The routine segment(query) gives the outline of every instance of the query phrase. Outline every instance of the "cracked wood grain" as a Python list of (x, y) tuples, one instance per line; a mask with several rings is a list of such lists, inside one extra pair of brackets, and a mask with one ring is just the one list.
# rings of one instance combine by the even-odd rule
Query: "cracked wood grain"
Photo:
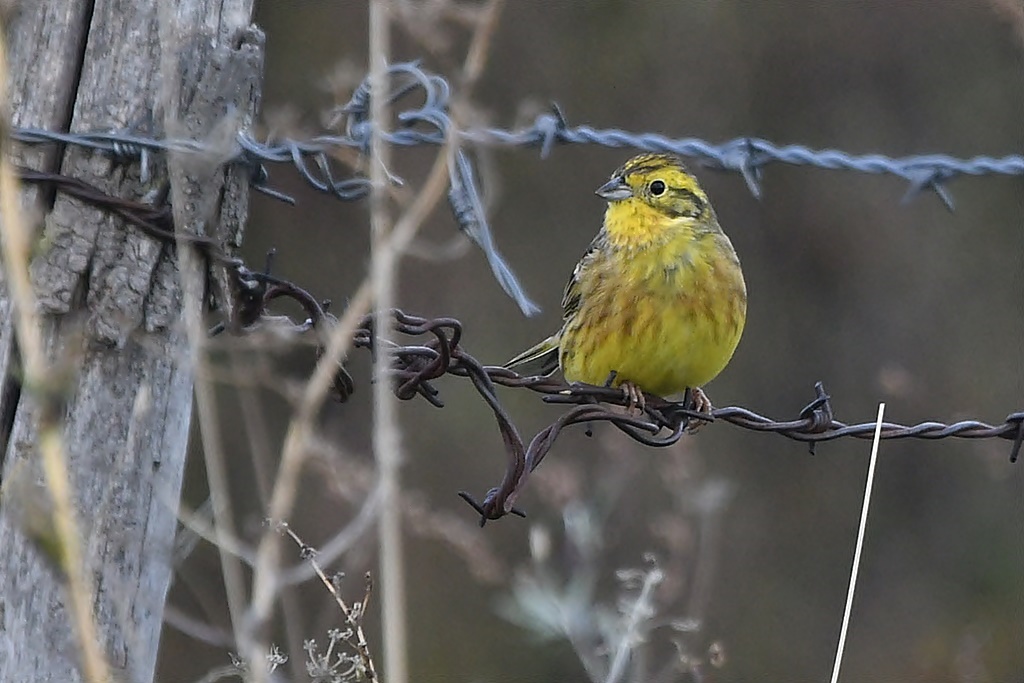
[[(110, 661), (123, 680), (153, 680), (165, 597), (172, 575), (170, 556), (176, 525), (175, 510), (166, 503), (179, 498), (192, 406), (192, 361), (183, 324), (180, 273), (174, 249), (148, 238), (117, 219), (64, 197), (26, 188), (22, 203), (38, 221), (44, 239), (31, 271), (44, 315), (48, 352), (66, 372), (64, 425), (72, 480), (88, 564), (96, 587), (96, 616)], [(230, 136), (250, 121), (258, 105), (262, 72), (262, 34), (250, 25), (252, 0), (181, 0), (176, 3), (140, 3), (133, 0), (36, 0), (20, 4), (6, 25), (11, 52), (12, 111), (15, 125), (80, 131), (132, 129), (153, 135)], [(25, 495), (5, 495), (0, 502), (0, 670), (0, 680), (80, 681), (76, 652), (62, 602), (59, 579), (24, 532), (16, 507)], [(242, 169), (226, 171), (213, 160), (197, 165), (174, 159), (147, 184), (141, 182), (138, 165), (124, 166), (90, 150), (46, 148), (15, 149), (16, 162), (78, 177), (116, 196), (141, 200), (160, 182), (169, 179), (177, 230), (212, 235), (237, 244), (247, 215), (248, 187)], [(30, 495), (45, 496), (35, 456), (38, 414), (29, 391), (0, 391), (0, 408), (13, 416), (5, 445), (3, 479), (9, 483), (16, 472)], [(18, 372), (6, 290), (0, 278), (0, 369), (12, 388)]]

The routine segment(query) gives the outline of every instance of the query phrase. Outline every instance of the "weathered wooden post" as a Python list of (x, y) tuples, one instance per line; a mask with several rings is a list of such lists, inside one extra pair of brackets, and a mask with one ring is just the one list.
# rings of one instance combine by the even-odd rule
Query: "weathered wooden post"
[[(172, 574), (170, 556), (191, 414), (193, 361), (184, 323), (180, 262), (175, 247), (152, 239), (116, 217), (40, 187), (27, 189), (24, 204), (43, 216), (44, 240), (31, 268), (44, 323), (44, 339), (56, 363), (69, 363), (63, 394), (65, 444), (87, 571), (95, 590), (94, 611), (103, 650), (118, 680), (152, 681), (165, 599)], [(263, 36), (249, 26), (253, 0), (181, 0), (171, 3), (124, 0), (36, 0), (17, 4), (5, 21), (10, 63), (10, 106), (15, 126), (79, 132), (132, 129), (152, 136), (185, 135), (202, 138), (217, 132), (221, 147), (232, 142), (231, 132), (249, 123), (259, 102)], [(79, 654), (65, 606), (61, 578), (23, 532), (19, 496), (5, 495), (0, 502), (0, 681), (80, 681)], [(154, 177), (143, 183), (138, 164), (119, 164), (103, 153), (72, 146), (16, 148), (16, 163), (80, 178), (113, 196), (142, 201), (158, 183), (170, 179), (176, 229), (236, 242), (246, 217), (248, 187), (245, 169), (218, 167), (223, 154), (197, 164), (179, 159), (151, 164)], [(31, 390), (22, 391), (5, 273), (0, 284), (0, 428), (4, 482), (28, 472), (29, 486), (40, 485), (37, 449), (38, 421)]]

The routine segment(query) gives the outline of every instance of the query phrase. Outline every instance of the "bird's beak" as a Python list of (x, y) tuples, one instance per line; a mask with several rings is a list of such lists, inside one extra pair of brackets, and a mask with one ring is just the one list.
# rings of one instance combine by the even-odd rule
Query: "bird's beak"
[(597, 195), (609, 201), (618, 201), (627, 199), (634, 195), (632, 190), (624, 181), (621, 177), (614, 177), (595, 191)]

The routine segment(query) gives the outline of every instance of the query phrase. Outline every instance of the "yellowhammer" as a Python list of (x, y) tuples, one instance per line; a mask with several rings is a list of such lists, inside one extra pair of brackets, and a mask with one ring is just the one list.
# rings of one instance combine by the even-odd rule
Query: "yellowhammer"
[(710, 410), (710, 403), (699, 388), (719, 374), (731, 358), (745, 326), (746, 290), (739, 260), (728, 237), (722, 231), (708, 197), (677, 156), (662, 154), (642, 154), (627, 161), (596, 193), (609, 202), (602, 228), (573, 272), (564, 293), (562, 330), (507, 362), (506, 368), (540, 360), (545, 373), (560, 365), (566, 381), (622, 387), (631, 405), (643, 407), (643, 391), (666, 398), (692, 388), (698, 409)]

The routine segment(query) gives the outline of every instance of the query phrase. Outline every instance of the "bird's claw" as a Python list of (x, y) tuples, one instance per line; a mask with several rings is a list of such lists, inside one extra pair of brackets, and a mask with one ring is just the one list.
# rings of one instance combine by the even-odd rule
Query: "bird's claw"
[(628, 403), (627, 410), (630, 415), (642, 415), (646, 409), (646, 400), (643, 391), (635, 384), (629, 381), (625, 381), (619, 386), (623, 391), (624, 396)]
[[(710, 400), (701, 388), (692, 388), (693, 410), (702, 414), (711, 415), (713, 410), (713, 406)], [(691, 421), (687, 429), (688, 434), (695, 434), (702, 428), (706, 421), (701, 419), (696, 419)]]

